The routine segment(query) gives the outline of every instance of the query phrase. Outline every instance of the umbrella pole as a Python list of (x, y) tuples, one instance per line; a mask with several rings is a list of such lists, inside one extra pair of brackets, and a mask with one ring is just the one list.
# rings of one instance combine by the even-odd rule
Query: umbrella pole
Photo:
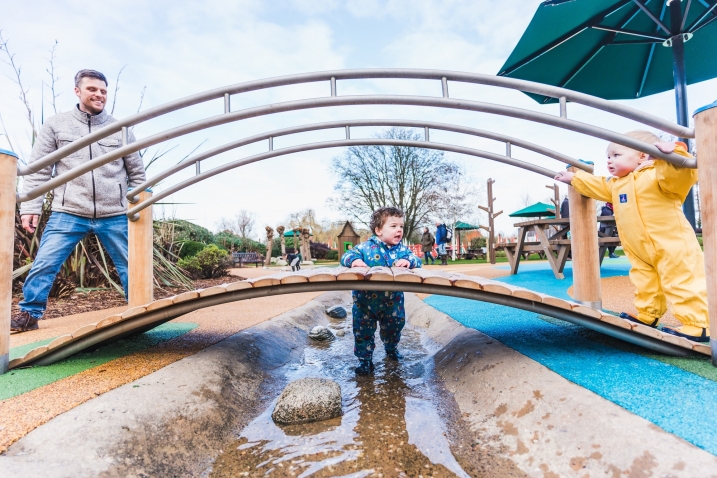
[[(685, 67), (684, 48), (684, 38), (680, 31), (682, 20), (681, 2), (673, 1), (669, 6), (670, 10), (671, 28), (673, 31), (671, 39), (671, 46), (673, 57), (673, 72), (677, 119), (678, 124), (689, 127), (688, 101), (686, 88), (687, 84)], [(696, 226), (696, 222), (693, 190), (691, 189), (687, 196), (683, 205), (683, 210), (686, 217), (694, 229)], [(689, 140), (686, 138), (679, 138), (679, 140), (689, 145)]]

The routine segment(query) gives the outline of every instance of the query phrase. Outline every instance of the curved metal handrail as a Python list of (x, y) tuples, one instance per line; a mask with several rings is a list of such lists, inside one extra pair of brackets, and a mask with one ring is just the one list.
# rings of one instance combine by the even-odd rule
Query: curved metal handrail
[(444, 99), (448, 97), (448, 81), (488, 85), (548, 96), (561, 99), (561, 105), (564, 109), (567, 101), (578, 103), (624, 117), (642, 123), (683, 138), (694, 138), (694, 130), (623, 105), (582, 93), (558, 87), (525, 80), (475, 73), (425, 69), (355, 69), (351, 70), (338, 70), (290, 75), (252, 81), (218, 88), (193, 95), (152, 108), (120, 120), (80, 139), (46, 156), (29, 167), (18, 167), (18, 175), (30, 174), (54, 163), (58, 160), (98, 140), (127, 128), (168, 113), (201, 103), (221, 98), (225, 98), (225, 113), (229, 112), (230, 95), (288, 85), (324, 81), (329, 81), (331, 85), (331, 96), (337, 96), (336, 80), (393, 78), (441, 80)]
[[(17, 196), (17, 201), (22, 202), (36, 198), (61, 185), (94, 169), (133, 152), (182, 135), (216, 126), (249, 118), (282, 112), (333, 106), (362, 105), (400, 105), (438, 107), (483, 112), (533, 121), (593, 136), (639, 150), (679, 166), (696, 168), (696, 161), (673, 153), (665, 154), (652, 145), (615, 132), (580, 122), (520, 108), (475, 101), (445, 98), (414, 96), (369, 95), (371, 96), (356, 96), (317, 98), (279, 103), (252, 108), (208, 118), (184, 125), (147, 137), (103, 155), (56, 177), (28, 192)], [(61, 151), (69, 152), (67, 145), (47, 156), (52, 156)], [(81, 142), (92, 135), (88, 135), (72, 143)], [(45, 159), (32, 164), (34, 168)]]
[(258, 154), (222, 165), (183, 181), (139, 203), (127, 212), (128, 217), (132, 222), (139, 218), (138, 213), (145, 208), (170, 195), (189, 186), (221, 173), (249, 164), (274, 157), (305, 151), (338, 147), (372, 145), (400, 146), (433, 149), (470, 155), (508, 164), (546, 176), (552, 179), (558, 172), (506, 156), (475, 149), (453, 145), (421, 141), (368, 138), (367, 139), (341, 140), (304, 144), (270, 151)]
[(135, 197), (142, 191), (155, 185), (170, 176), (199, 162), (240, 147), (261, 141), (298, 133), (329, 129), (346, 128), (346, 139), (350, 139), (349, 128), (354, 127), (379, 126), (399, 126), (425, 129), (425, 141), (429, 141), (428, 130), (437, 130), (461, 133), (490, 139), (506, 143), (507, 147), (507, 155), (513, 145), (538, 153), (592, 173), (595, 166), (571, 157), (545, 147), (517, 138), (490, 131), (458, 125), (418, 120), (378, 119), (352, 120), (334, 121), (289, 127), (240, 139), (217, 147), (189, 158), (165, 170), (150, 178), (127, 193), (126, 197), (131, 202), (135, 202)]

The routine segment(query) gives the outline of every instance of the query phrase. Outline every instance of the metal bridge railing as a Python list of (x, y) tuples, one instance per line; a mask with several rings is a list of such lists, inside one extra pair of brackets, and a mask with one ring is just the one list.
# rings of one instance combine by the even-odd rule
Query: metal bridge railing
[[(479, 74), (436, 70), (404, 69), (367, 69), (363, 70), (342, 70), (292, 75), (248, 82), (221, 88), (191, 96), (150, 109), (119, 121), (81, 138), (27, 166), (18, 166), (18, 175), (31, 174), (92, 143), (121, 131), (123, 146), (67, 172), (28, 192), (18, 195), (17, 201), (22, 202), (35, 198), (89, 171), (135, 151), (193, 132), (248, 118), (283, 112), (313, 108), (352, 105), (406, 105), (448, 108), (490, 113), (528, 120), (586, 134), (634, 148), (683, 167), (695, 167), (695, 162), (675, 154), (664, 154), (652, 146), (611, 131), (567, 118), (567, 102), (571, 101), (628, 118), (681, 137), (694, 137), (694, 130), (628, 107), (588, 95), (561, 88), (523, 80)], [(490, 103), (450, 98), (448, 91), (449, 81), (489, 85), (560, 98), (560, 117), (524, 109)], [(337, 80), (379, 78), (432, 79), (441, 81), (442, 97), (384, 95), (350, 96), (337, 96)], [(328, 80), (331, 96), (327, 97), (285, 102), (231, 112), (231, 95), (281, 86)], [(224, 98), (224, 113), (219, 115), (170, 129), (127, 145), (127, 128), (180, 109), (220, 98)]]

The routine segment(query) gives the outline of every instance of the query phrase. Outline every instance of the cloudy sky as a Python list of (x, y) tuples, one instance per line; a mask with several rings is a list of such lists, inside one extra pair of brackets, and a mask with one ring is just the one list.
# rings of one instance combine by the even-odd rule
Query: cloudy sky
[[(495, 74), (511, 52), (541, 0), (313, 0), (157, 1), (127, 0), (93, 3), (76, 0), (9, 0), (4, 2), (0, 28), (21, 70), (37, 123), (43, 106), (41, 85), (49, 82), (47, 57), (54, 42), (58, 41), (55, 63), (59, 78), (57, 108), (64, 112), (75, 105), (72, 80), (75, 71), (85, 67), (103, 71), (110, 79), (110, 92), (114, 91), (116, 74), (126, 65), (121, 77), (114, 115), (120, 119), (136, 112), (142, 91), (146, 87), (143, 109), (216, 87), (287, 74), (335, 69), (379, 67), (428, 68)], [(181, 205), (156, 207), (155, 214), (188, 219), (214, 230), (219, 219), (245, 208), (257, 214), (257, 229), (278, 225), (291, 213), (311, 206), (320, 218), (343, 219), (327, 202), (335, 182), (327, 166), (340, 149), (307, 152), (273, 159), (236, 169), (175, 194), (170, 200)], [(173, 164), (201, 144), (201, 151), (250, 135), (294, 125), (333, 120), (378, 118), (427, 119), (493, 130), (544, 145), (574, 157), (595, 161), (604, 175), (604, 141), (527, 122), (477, 113), (398, 106), (357, 106), (274, 114), (195, 133), (166, 143), (175, 149), (147, 171), (150, 176)], [(454, 155), (454, 159), (464, 164), (471, 181), (483, 185), (488, 178), (495, 179), (496, 208), (509, 212), (521, 208), (526, 194), (534, 201), (548, 198), (547, 178), (485, 160)], [(0, 112), (15, 150), (23, 157), (30, 155), (29, 127), (9, 65), (0, 64)], [(338, 94), (375, 94), (379, 93), (441, 95), (439, 82), (405, 80), (339, 81)], [(540, 106), (521, 93), (473, 85), (451, 84), (451, 97), (502, 103), (557, 115), (557, 105)], [(232, 97), (232, 110), (276, 102), (329, 95), (327, 83), (273, 89)], [(183, 110), (136, 127), (138, 138), (223, 112), (219, 101)], [(634, 129), (635, 123), (569, 104), (569, 117), (619, 131)], [(674, 119), (674, 100), (671, 92), (624, 103), (669, 119)], [(430, 139), (503, 153), (503, 144), (451, 133), (432, 132)], [(716, 80), (689, 86), (690, 110), (715, 100)], [(343, 137), (339, 130), (296, 135), (275, 140), (275, 148)], [(266, 142), (225, 153), (203, 164), (202, 170), (267, 150)], [(557, 162), (517, 149), (514, 156), (554, 169), (561, 168)], [(192, 175), (193, 170), (168, 178), (156, 189), (160, 190)], [(513, 221), (504, 214), (497, 222), (497, 229), (510, 233)], [(352, 137), (371, 137), (378, 130), (362, 128), (352, 132)], [(45, 86), (44, 114), (52, 115), (51, 95)], [(0, 148), (9, 148), (8, 138), (0, 135)]]

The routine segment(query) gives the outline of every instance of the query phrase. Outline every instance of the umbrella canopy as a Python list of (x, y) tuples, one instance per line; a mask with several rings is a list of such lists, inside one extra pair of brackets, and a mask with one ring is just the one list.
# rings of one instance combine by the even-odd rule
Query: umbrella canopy
[[(714, 50), (717, 43), (717, 0), (546, 0), (541, 4), (519, 42), (497, 75), (529, 80), (567, 88), (607, 99), (632, 99), (675, 89), (677, 123), (689, 127), (689, 121), (686, 85), (717, 77), (717, 63), (714, 59)], [(688, 221), (695, 227), (695, 214), (693, 194), (690, 190), (683, 207)], [(529, 94), (540, 103), (558, 102), (558, 99)]]
[[(714, 58), (714, 50), (717, 43), (717, 2), (702, 0), (549, 0), (541, 4), (519, 42), (501, 69), (499, 75), (529, 80), (563, 87), (608, 99), (630, 99), (643, 97), (717, 77), (717, 62)], [(557, 103), (557, 99), (531, 94), (533, 98), (542, 103)]]
[(475, 226), (464, 222), (459, 221), (455, 223), (454, 230), (476, 230), (481, 228), (479, 226)]
[(554, 217), (555, 213), (555, 206), (546, 204), (541, 202), (539, 202), (520, 210), (508, 215), (511, 217)]

